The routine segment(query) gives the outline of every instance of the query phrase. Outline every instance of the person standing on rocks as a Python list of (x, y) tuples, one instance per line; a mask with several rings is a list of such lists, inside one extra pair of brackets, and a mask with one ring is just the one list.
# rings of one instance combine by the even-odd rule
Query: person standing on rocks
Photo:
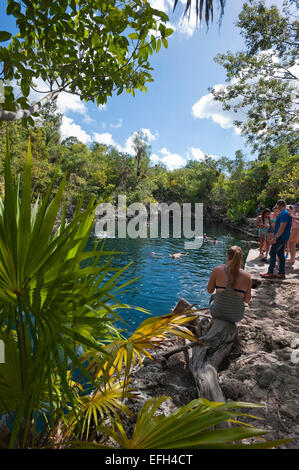
[(290, 214), (293, 220), (290, 236), (289, 241), (289, 246), (290, 258), (289, 262), (292, 266), (295, 262), (296, 250), (296, 245), (299, 241), (299, 206), (296, 204), (293, 209), (293, 210)]
[[(271, 213), (270, 209), (264, 209), (257, 219), (257, 225), (259, 229), (258, 232), (260, 242), (259, 249), (261, 258), (262, 256), (262, 261), (266, 261), (267, 255), (269, 251), (269, 247), (267, 244), (267, 235), (268, 231), (271, 226), (271, 220), (270, 213)], [(264, 248), (266, 251), (266, 255), (264, 258)]]
[(273, 208), (271, 214), (270, 213), (271, 221), (271, 225), (273, 229), (273, 231), (274, 231), (276, 219), (279, 214), (278, 208), (277, 207), (277, 203)]
[[(208, 293), (212, 294), (210, 301), (210, 309), (212, 317), (235, 323), (243, 319), (245, 308), (245, 302), (248, 303), (251, 298), (251, 290), (252, 284), (251, 275), (247, 272), (241, 269), (242, 263), (242, 249), (238, 246), (231, 246), (227, 252), (227, 263), (214, 268), (211, 274), (207, 288)], [(212, 293), (216, 290), (216, 293)]]
[[(267, 273), (260, 274), (262, 278), (274, 278), (285, 279), (285, 248), (290, 236), (292, 222), (292, 218), (288, 212), (286, 208), (286, 202), (281, 199), (277, 203), (279, 214), (276, 218), (273, 241), (271, 242), (270, 257), (270, 263), (269, 268)], [(274, 276), (274, 270), (276, 263), (276, 256), (279, 260), (279, 274)]]

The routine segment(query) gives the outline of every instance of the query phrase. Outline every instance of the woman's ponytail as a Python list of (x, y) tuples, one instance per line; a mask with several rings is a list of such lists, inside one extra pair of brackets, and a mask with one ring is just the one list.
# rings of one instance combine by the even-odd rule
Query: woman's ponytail
[(238, 246), (233, 246), (231, 247), (230, 247), (227, 253), (228, 257), (227, 267), (232, 286), (234, 285), (239, 274), (239, 271), (241, 267), (242, 263), (242, 255), (243, 257), (242, 249)]

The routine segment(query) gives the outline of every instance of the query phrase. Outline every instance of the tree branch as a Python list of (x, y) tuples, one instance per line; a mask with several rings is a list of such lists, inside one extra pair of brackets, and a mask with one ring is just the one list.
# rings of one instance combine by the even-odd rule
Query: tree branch
[(56, 90), (49, 93), (38, 102), (34, 104), (27, 109), (23, 110), (21, 109), (17, 111), (12, 111), (4, 110), (0, 109), (0, 121), (15, 121), (21, 119), (26, 118), (37, 112), (48, 102), (53, 99), (57, 98), (59, 94), (62, 90), (60, 89)]

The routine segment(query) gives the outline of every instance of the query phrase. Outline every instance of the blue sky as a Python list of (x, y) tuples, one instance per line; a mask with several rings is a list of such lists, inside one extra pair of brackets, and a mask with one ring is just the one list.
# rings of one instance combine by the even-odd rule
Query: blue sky
[[(238, 29), (234, 26), (244, 2), (240, 0), (227, 0), (220, 30), (217, 21), (220, 13), (215, 7), (214, 20), (208, 31), (204, 22), (200, 28), (196, 28), (194, 13), (189, 20), (181, 21), (184, 3), (179, 2), (176, 13), (172, 14), (173, 0), (151, 0), (153, 6), (168, 13), (170, 22), (176, 31), (168, 39), (168, 49), (161, 48), (158, 54), (154, 54), (151, 58), (154, 82), (148, 85), (148, 94), (137, 91), (135, 98), (125, 93), (108, 99), (107, 105), (99, 108), (95, 104), (83, 102), (76, 96), (65, 94), (58, 99), (59, 108), (63, 115), (62, 136), (67, 137), (73, 135), (86, 144), (90, 144), (94, 141), (115, 145), (118, 149), (132, 153), (132, 141), (135, 132), (143, 130), (151, 146), (153, 163), (162, 162), (170, 169), (181, 167), (189, 159), (202, 159), (205, 153), (217, 158), (224, 156), (234, 158), (235, 150), (242, 149), (248, 159), (252, 158), (250, 150), (245, 144), (245, 138), (241, 136), (233, 125), (234, 113), (224, 112), (219, 104), (213, 101), (207, 88), (225, 82), (225, 70), (214, 62), (213, 57), (228, 50), (232, 52), (243, 49), (243, 40)], [(5, 17), (6, 2), (1, 2), (0, 13), (2, 29), (12, 30), (12, 21)]]

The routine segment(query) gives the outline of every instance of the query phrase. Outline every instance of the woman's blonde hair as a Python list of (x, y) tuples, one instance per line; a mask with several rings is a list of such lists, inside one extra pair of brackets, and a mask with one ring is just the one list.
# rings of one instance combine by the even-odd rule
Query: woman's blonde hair
[(227, 266), (229, 275), (231, 280), (231, 284), (234, 285), (238, 276), (242, 263), (242, 259), (243, 255), (242, 250), (239, 246), (233, 246), (228, 249), (227, 253), (228, 259)]

